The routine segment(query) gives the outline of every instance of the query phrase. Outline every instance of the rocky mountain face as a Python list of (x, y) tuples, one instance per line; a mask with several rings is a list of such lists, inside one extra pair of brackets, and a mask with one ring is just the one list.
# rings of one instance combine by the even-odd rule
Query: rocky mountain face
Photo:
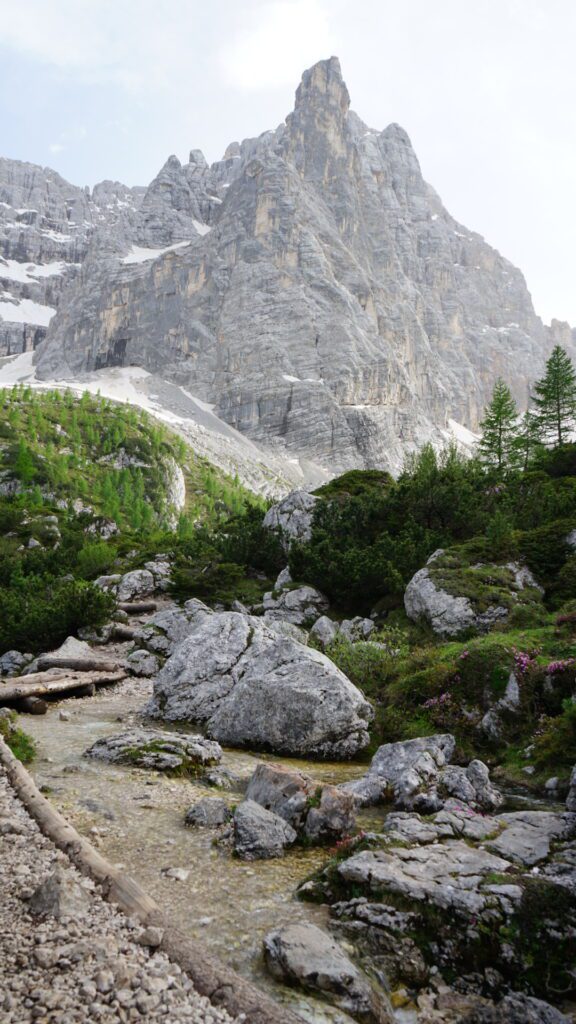
[[(336, 57), (308, 69), (297, 91), (294, 110), (277, 130), (229, 147), (223, 160), (209, 167), (196, 149), (184, 167), (172, 156), (144, 194), (109, 185), (103, 203), (99, 185), (91, 196), (58, 180), (58, 213), (50, 227), (11, 228), (16, 237), (40, 236), (37, 244), (48, 244), (48, 232), (69, 234), (68, 261), (83, 263), (63, 292), (50, 300), (59, 306), (37, 355), (37, 375), (47, 379), (113, 366), (139, 365), (186, 388), (213, 406), (216, 414), (255, 441), (334, 472), (358, 465), (398, 469), (405, 452), (427, 440), (443, 438), (450, 419), (475, 429), (496, 377), (504, 376), (522, 405), (555, 340), (573, 346), (576, 340), (566, 324), (545, 328), (535, 313), (522, 274), (480, 237), (454, 221), (425, 180), (407, 134), (395, 123), (380, 132), (368, 128), (352, 110)], [(29, 193), (9, 196), (13, 219), (27, 215), (12, 206), (41, 205)], [(54, 249), (45, 248), (38, 258), (54, 260)], [(12, 258), (31, 258), (28, 247)], [(66, 188), (76, 199), (66, 206)]]

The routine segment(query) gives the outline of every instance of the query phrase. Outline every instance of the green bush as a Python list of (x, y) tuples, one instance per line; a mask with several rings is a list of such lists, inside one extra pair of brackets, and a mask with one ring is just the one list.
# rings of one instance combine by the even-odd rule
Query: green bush
[(110, 615), (114, 607), (114, 598), (84, 581), (56, 580), (47, 581), (41, 578), (30, 576), (13, 580), (12, 587), (0, 589), (0, 653), (12, 648), (34, 653), (48, 650), (59, 645), (70, 635), (76, 635), (81, 627), (97, 627), (103, 624)]

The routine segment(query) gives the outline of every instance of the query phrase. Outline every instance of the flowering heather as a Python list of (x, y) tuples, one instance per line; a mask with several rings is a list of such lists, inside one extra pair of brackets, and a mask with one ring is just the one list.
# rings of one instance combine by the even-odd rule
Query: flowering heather
[(573, 658), (569, 658), (564, 660), (551, 661), (545, 668), (545, 672), (550, 675), (560, 674), (572, 668), (576, 665), (576, 659)]

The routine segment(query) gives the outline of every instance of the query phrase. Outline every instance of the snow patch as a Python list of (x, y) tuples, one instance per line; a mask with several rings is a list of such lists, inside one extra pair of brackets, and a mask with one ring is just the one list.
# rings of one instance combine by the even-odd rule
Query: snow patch
[(132, 246), (130, 252), (119, 260), (124, 264), (137, 264), (155, 260), (165, 253), (181, 248), (190, 244), (190, 240), (181, 242), (162, 248), (148, 248), (136, 246)]
[(57, 276), (61, 275), (68, 264), (58, 261), (43, 265), (39, 265), (32, 263), (21, 263), (16, 260), (10, 259), (4, 260), (0, 257), (0, 278), (3, 278), (23, 283), (31, 283), (39, 278)]
[[(202, 222), (194, 220), (192, 222), (197, 232), (201, 235), (205, 235), (211, 231), (211, 227)], [(208, 198), (214, 198), (213, 196)], [(222, 202), (219, 199), (218, 202)]]
[(54, 308), (37, 303), (29, 299), (21, 299), (15, 303), (4, 301), (0, 301), (0, 320), (11, 323), (17, 323), (30, 324), (40, 326), (47, 326), (56, 312)]

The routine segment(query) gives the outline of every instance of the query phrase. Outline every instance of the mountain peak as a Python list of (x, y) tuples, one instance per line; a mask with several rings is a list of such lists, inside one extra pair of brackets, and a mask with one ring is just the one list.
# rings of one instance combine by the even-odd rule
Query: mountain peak
[(299, 86), (296, 93), (295, 112), (302, 108), (323, 106), (327, 104), (332, 107), (340, 108), (343, 115), (347, 113), (350, 103), (350, 97), (342, 75), (339, 57), (333, 56), (328, 59), (320, 61), (304, 72)]

